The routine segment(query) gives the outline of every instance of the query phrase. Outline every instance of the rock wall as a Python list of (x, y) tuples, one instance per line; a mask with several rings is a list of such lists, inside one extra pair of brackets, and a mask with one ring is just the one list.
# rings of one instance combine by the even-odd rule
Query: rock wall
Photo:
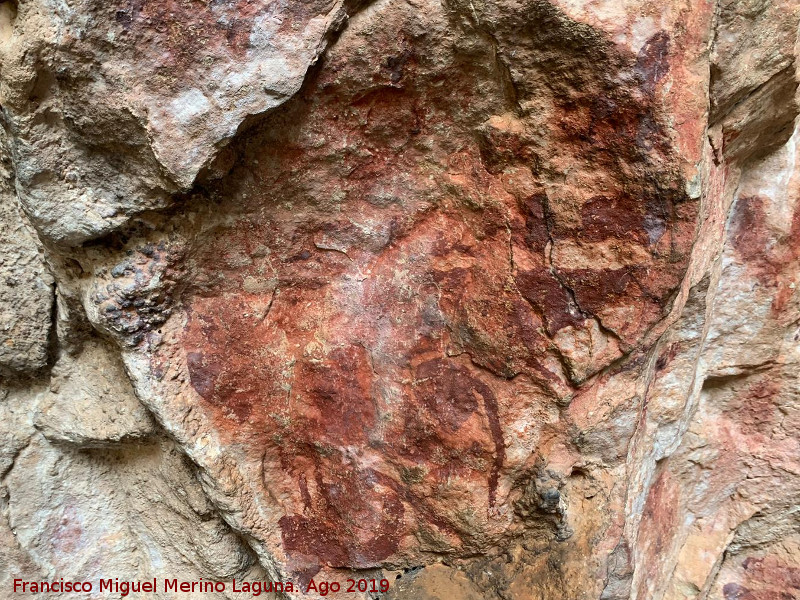
[[(800, 129), (800, 5), (794, 0), (593, 1), (543, 0), (389, 0), (286, 3), (262, 0), (5, 0), (0, 3), (0, 376), (0, 596), (11, 598), (120, 598), (121, 592), (99, 591), (99, 579), (227, 582), (224, 591), (133, 593), (134, 598), (251, 599), (253, 593), (233, 591), (232, 580), (294, 582), (289, 598), (696, 600), (800, 599)], [(95, 582), (91, 593), (14, 593), (13, 580), (56, 581), (62, 578)], [(308, 585), (352, 578), (389, 582), (389, 591), (326, 594)]]

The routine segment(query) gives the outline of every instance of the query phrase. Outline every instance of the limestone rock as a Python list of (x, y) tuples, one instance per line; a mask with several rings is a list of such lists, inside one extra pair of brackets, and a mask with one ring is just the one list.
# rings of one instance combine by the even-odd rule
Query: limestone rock
[(800, 19), (800, 5), (791, 1), (749, 2), (735, 1), (720, 1), (717, 10), (717, 19), (712, 59), (711, 104), (711, 123), (722, 122), (721, 150), (730, 158), (736, 159), (754, 153), (765, 153), (780, 147), (792, 132), (794, 119), (799, 110), (796, 95), (797, 62), (796, 58), (797, 24)]
[(40, 244), (34, 233), (20, 212), (14, 192), (13, 172), (5, 134), (0, 128), (0, 246), (0, 373), (31, 373), (43, 368), (48, 361), (48, 348), (54, 297), (53, 280), (45, 265)]
[[(7, 568), (38, 576), (290, 579), (303, 590), (312, 581), (387, 580), (387, 598), (594, 600), (761, 600), (797, 597), (800, 562), (800, 328), (799, 4), (793, 0), (661, 1), (483, 0), (270, 3), (262, 0), (74, 1), (0, 2), (0, 81), (6, 169), (2, 218), (21, 234), (0, 238), (25, 286), (0, 296), (12, 335), (0, 358), (14, 377), (0, 386), (0, 494)], [(372, 598), (376, 593), (318, 592), (287, 597)], [(43, 241), (27, 233), (20, 205)]]
[(96, 340), (88, 340), (79, 356), (73, 358), (65, 353), (52, 370), (49, 393), (41, 400), (40, 410), (35, 419), (34, 424), (48, 440), (86, 447), (93, 447), (150, 437), (154, 432), (154, 423), (151, 416), (136, 398), (118, 356)]
[[(225, 580), (254, 574), (251, 555), (241, 542), (215, 514), (180, 453), (168, 442), (149, 443), (144, 446), (128, 446), (98, 454), (94, 451), (80, 453), (51, 446), (39, 436), (35, 436), (17, 459), (17, 463), (5, 482), (7, 498), (5, 512), (15, 543), (38, 569), (14, 573), (35, 580), (79, 579), (93, 581), (96, 593), (101, 579), (118, 578), (122, 581), (150, 580), (169, 572), (184, 580)], [(192, 598), (236, 598), (240, 593), (196, 594)], [(65, 593), (40, 596), (48, 598), (71, 598), (75, 595)], [(155, 598), (168, 598), (161, 588)]]
[(420, 600), (444, 600), (455, 597), (465, 600), (480, 600), (484, 597), (479, 588), (464, 575), (456, 570), (440, 565), (433, 565), (422, 570), (412, 571), (402, 576), (398, 575), (394, 581), (395, 585), (386, 596), (388, 599), (401, 598), (416, 598)]
[(3, 76), (0, 97), (12, 138), (20, 200), (37, 227), (48, 238), (71, 245), (109, 233), (141, 211), (165, 206), (171, 193), (188, 188), (248, 117), (276, 107), (297, 92), (309, 67), (315, 63), (333, 33), (347, 19), (347, 9), (341, 1), (275, 5), (264, 0), (227, 2), (184, 0), (155, 3), (138, 0), (83, 0), (67, 5), (54, 0), (3, 3), (2, 25), (5, 33), (0, 43)]
[[(457, 558), (506, 546), (531, 521), (533, 546), (574, 539), (580, 548), (606, 524), (585, 518), (592, 533), (576, 533), (568, 507), (588, 482), (604, 476), (583, 465), (571, 443), (572, 427), (561, 411), (584, 380), (651, 344), (646, 335), (668, 312), (690, 257), (699, 201), (687, 192), (686, 174), (698, 170), (696, 149), (677, 147), (667, 127), (672, 109), (660, 99), (670, 76), (698, 61), (702, 49), (668, 41), (672, 34), (656, 34), (634, 53), (546, 3), (471, 7), (377, 2), (357, 15), (329, 54), (318, 76), (242, 144), (234, 171), (206, 192), (220, 203), (212, 212), (199, 192), (188, 212), (158, 227), (167, 235), (130, 239), (123, 262), (97, 262), (85, 299), (95, 326), (119, 338), (139, 396), (200, 466), (231, 523), (253, 540), (263, 560), (301, 580), (331, 569), (417, 564), (431, 551)], [(687, 111), (706, 93), (707, 80), (687, 80)], [(551, 480), (528, 508), (523, 493), (534, 478)], [(548, 26), (520, 33), (516, 25), (522, 17), (540, 20)], [(570, 77), (549, 79), (547, 73), (560, 69)]]

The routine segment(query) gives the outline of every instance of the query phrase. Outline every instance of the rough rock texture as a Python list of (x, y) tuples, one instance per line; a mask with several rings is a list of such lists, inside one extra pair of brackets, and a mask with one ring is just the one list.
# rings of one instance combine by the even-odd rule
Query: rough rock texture
[(120, 361), (115, 355), (95, 340), (88, 340), (78, 357), (63, 355), (51, 371), (50, 392), (42, 398), (39, 412), (35, 415), (34, 424), (50, 442), (74, 444), (80, 447), (102, 446), (108, 444), (115, 445), (119, 442), (149, 437), (154, 434), (155, 425), (150, 415), (133, 394)]
[(324, 49), (330, 33), (340, 27), (348, 10), (340, 0), (291, 4), (246, 0), (227, 2), (196, 0), (171, 0), (157, 3), (144, 0), (99, 0), (22, 2), (3, 1), (1, 49), (3, 111), (12, 141), (19, 201), (42, 232), (54, 240), (74, 244), (108, 233), (139, 212), (168, 204), (170, 193), (191, 187), (197, 176), (246, 119), (277, 106), (298, 91), (308, 68)]
[(7, 139), (4, 130), (0, 132), (0, 220), (0, 373), (33, 372), (47, 365), (54, 297), (53, 279), (45, 266), (38, 240), (20, 210), (14, 194), (13, 173)]
[(793, 0), (725, 1), (417, 0), (313, 3), (197, 0), (111, 2), (0, 2), (1, 220), (2, 391), (0, 429), (1, 589), (15, 577), (241, 579), (344, 582), (350, 576), (390, 580), (389, 599), (763, 600), (800, 598), (800, 206), (799, 4)]

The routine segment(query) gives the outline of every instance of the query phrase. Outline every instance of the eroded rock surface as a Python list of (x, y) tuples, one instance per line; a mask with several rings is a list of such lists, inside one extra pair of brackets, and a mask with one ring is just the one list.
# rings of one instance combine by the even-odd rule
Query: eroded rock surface
[(0, 370), (6, 374), (17, 372), (33, 373), (47, 366), (54, 298), (53, 278), (46, 268), (39, 241), (20, 210), (14, 194), (13, 171), (6, 134), (0, 130), (0, 149), (2, 156), (0, 167), (0, 272)]
[(3, 218), (21, 233), (3, 240), (26, 288), (0, 295), (9, 319), (0, 461), (9, 571), (30, 571), (30, 577), (83, 576), (292, 579), (296, 584), (358, 576), (391, 580), (390, 598), (677, 600), (796, 598), (800, 594), (798, 420), (800, 178), (798, 172), (798, 5), (791, 1), (732, 2), (376, 1), (369, 3), (168, 2), (56, 3), (0, 2), (0, 70), (6, 161)]
[(346, 21), (348, 8), (341, 2), (280, 3), (244, 0), (234, 2), (175, 0), (163, 3), (144, 0), (88, 0), (67, 4), (54, 0), (19, 2), (3, 1), (3, 37), (0, 41), (3, 79), (0, 90), (6, 123), (11, 132), (19, 200), (42, 234), (57, 242), (76, 244), (108, 233), (142, 211), (166, 206), (172, 193), (189, 187), (248, 117), (276, 107), (297, 92), (309, 67), (315, 63), (331, 36)]

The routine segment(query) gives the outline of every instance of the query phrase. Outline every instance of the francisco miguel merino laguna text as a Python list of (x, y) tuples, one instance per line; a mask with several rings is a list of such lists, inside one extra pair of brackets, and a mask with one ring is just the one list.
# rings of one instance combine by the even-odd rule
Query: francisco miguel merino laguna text
[[(290, 581), (283, 582), (261, 581), (235, 581), (229, 582), (200, 580), (196, 581), (182, 581), (166, 578), (161, 580), (161, 589), (165, 592), (223, 592), (229, 590), (235, 592), (250, 592), (254, 597), (269, 592), (290, 592), (301, 591)], [(71, 593), (90, 592), (95, 589), (94, 584), (88, 581), (66, 581), (62, 578), (54, 581), (29, 581), (21, 579), (14, 579), (14, 592), (31, 593), (53, 592), (58, 593)], [(117, 593), (124, 597), (133, 592), (156, 592), (159, 587), (157, 578), (146, 581), (121, 581), (117, 578), (99, 579), (99, 591)]]
[[(345, 583), (322, 581), (317, 582), (312, 578), (306, 587), (304, 593), (314, 592), (322, 596), (341, 591), (346, 593), (387, 592), (390, 584), (387, 579), (347, 579)], [(14, 593), (40, 593), (44, 592), (63, 593), (93, 592), (94, 586), (92, 582), (84, 581), (66, 581), (62, 578), (55, 581), (29, 581), (21, 579), (14, 579)], [(254, 597), (270, 592), (303, 592), (300, 586), (295, 587), (294, 583), (290, 581), (281, 582), (263, 581), (237, 581), (233, 579), (230, 583), (232, 592), (248, 592)], [(117, 593), (124, 597), (133, 592), (139, 593), (146, 592), (152, 593), (158, 591), (158, 578), (146, 581), (121, 581), (117, 578), (99, 579), (99, 591)], [(203, 580), (195, 581), (182, 581), (162, 578), (163, 592), (228, 592), (228, 582)]]

